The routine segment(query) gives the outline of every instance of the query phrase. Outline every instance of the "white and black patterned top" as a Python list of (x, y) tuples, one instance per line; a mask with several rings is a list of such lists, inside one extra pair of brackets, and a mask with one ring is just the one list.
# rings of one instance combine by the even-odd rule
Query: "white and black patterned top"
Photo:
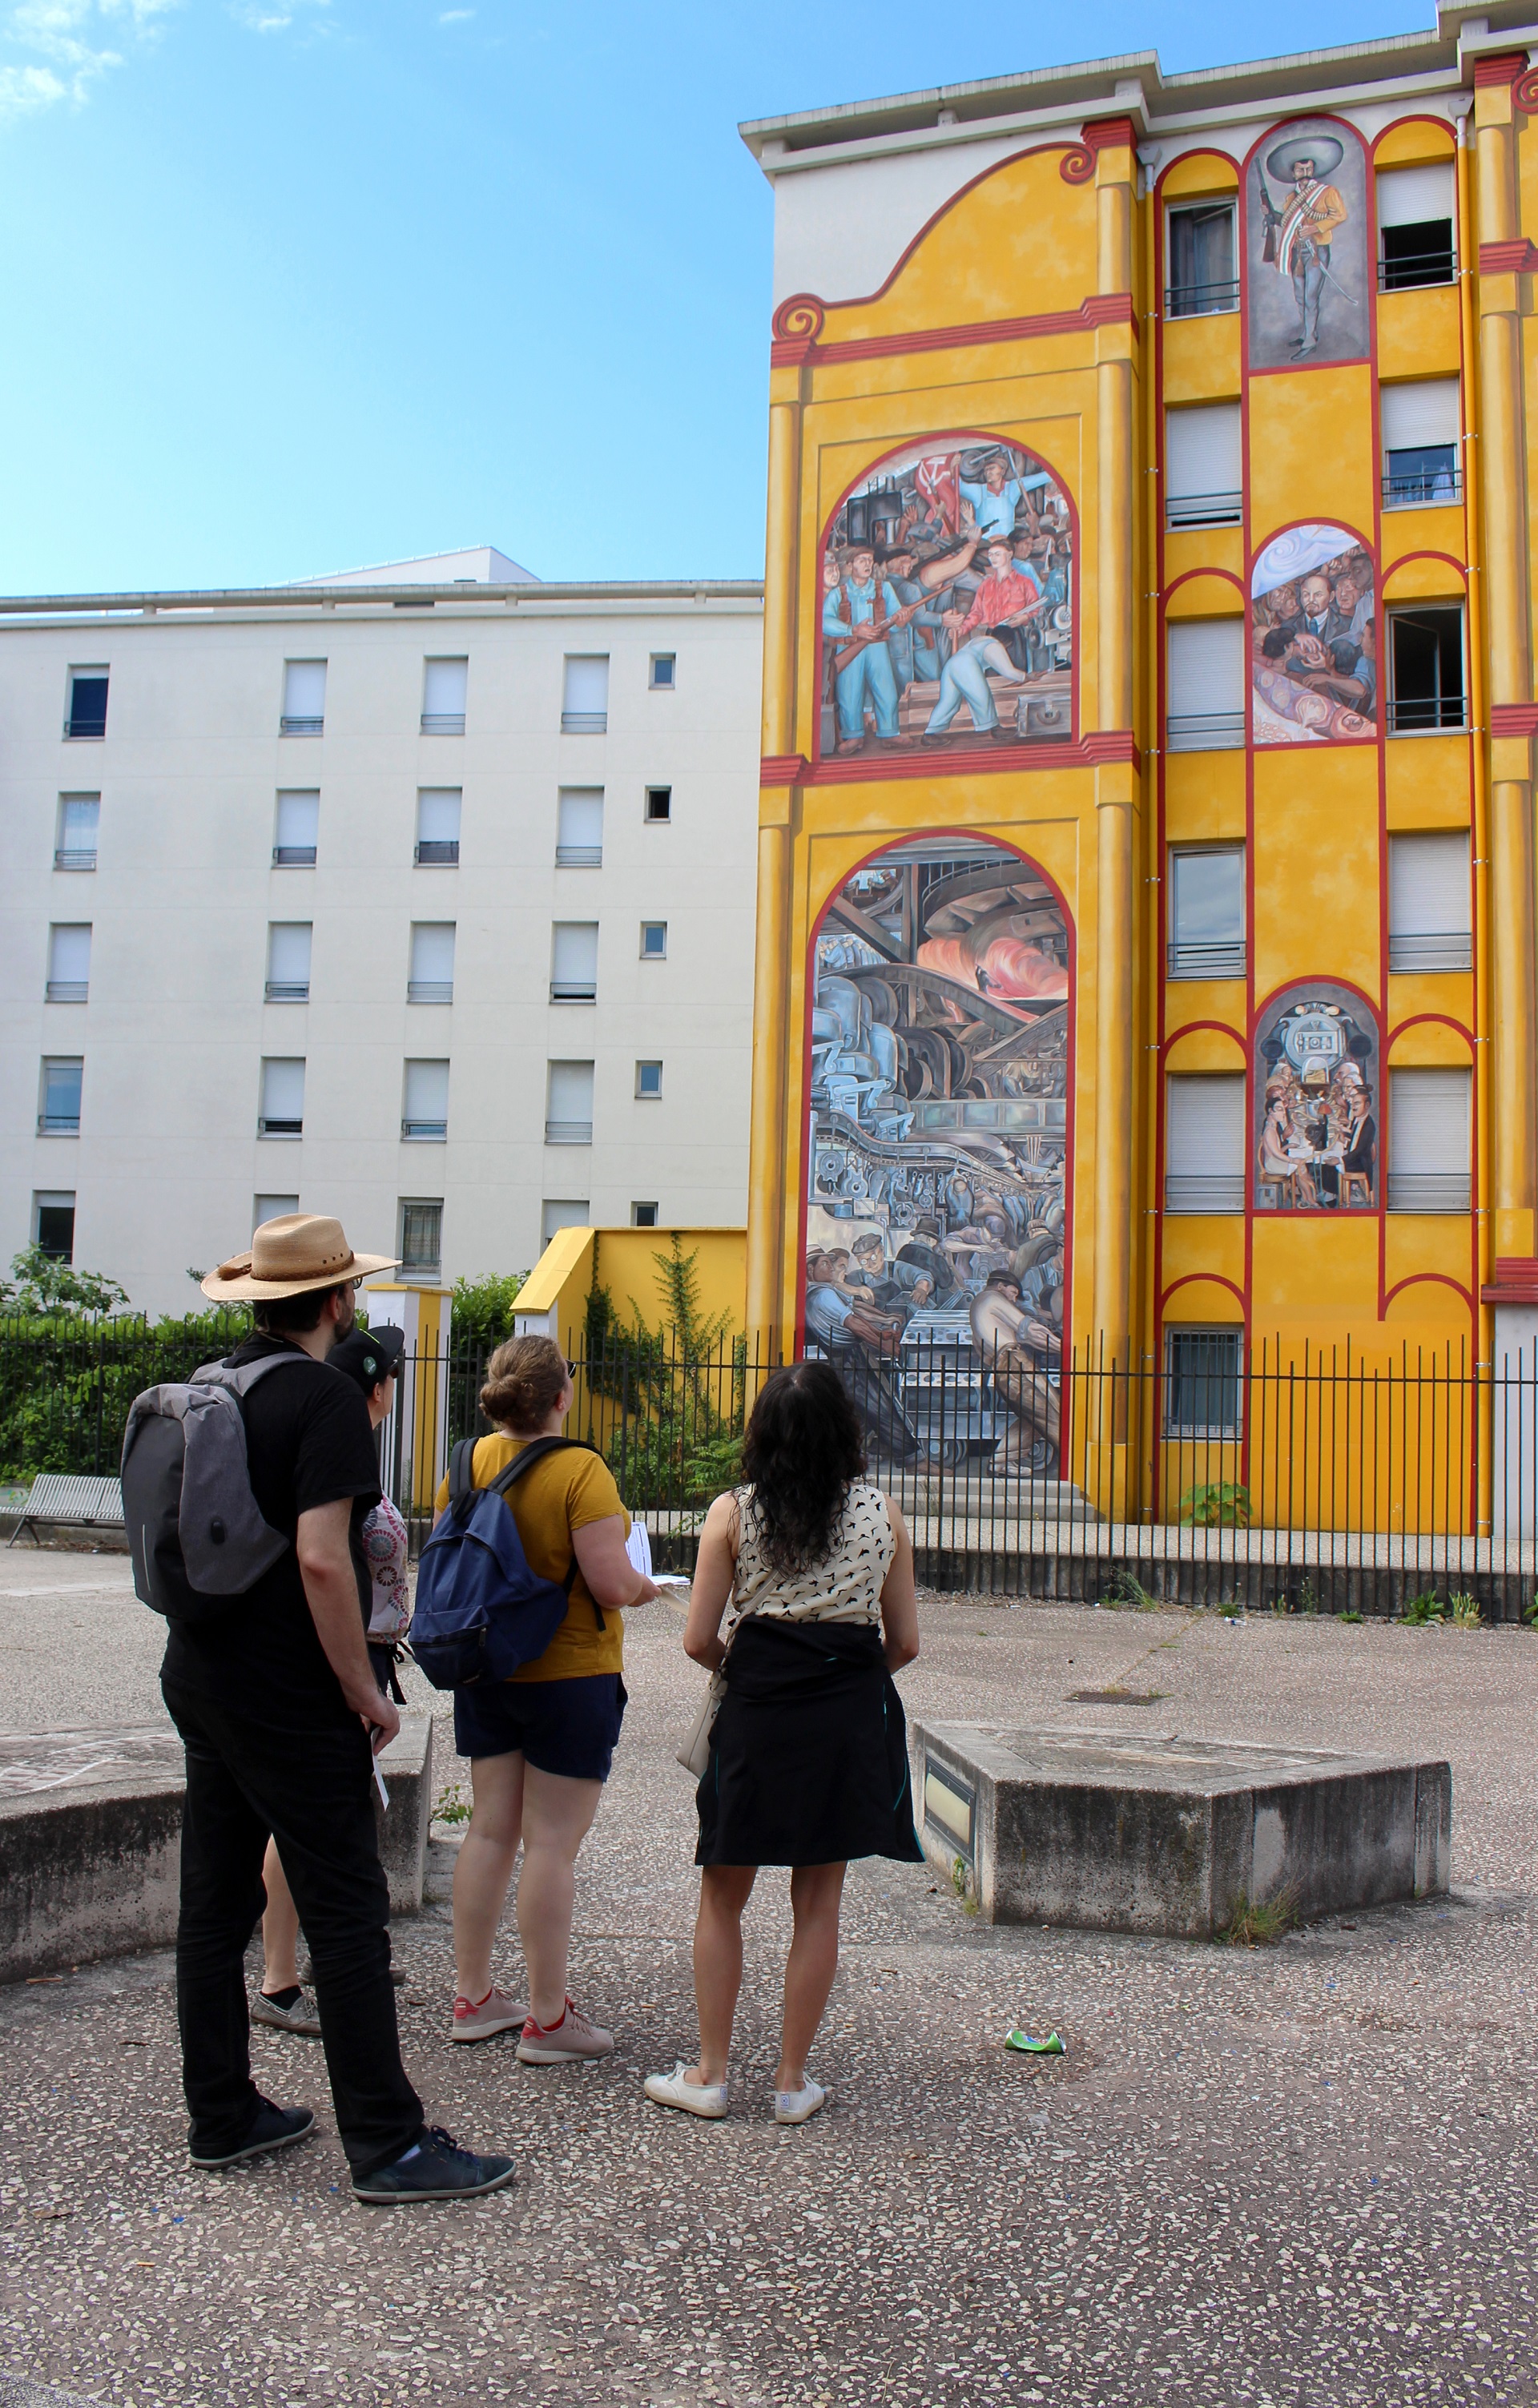
[(745, 1485), (733, 1492), (739, 1509), (736, 1568), (727, 1633), (745, 1615), (802, 1621), (832, 1621), (880, 1626), (880, 1595), (895, 1554), (896, 1540), (885, 1498), (874, 1484), (859, 1479), (851, 1484), (830, 1552), (823, 1561), (795, 1575), (776, 1571), (765, 1563), (753, 1487)]

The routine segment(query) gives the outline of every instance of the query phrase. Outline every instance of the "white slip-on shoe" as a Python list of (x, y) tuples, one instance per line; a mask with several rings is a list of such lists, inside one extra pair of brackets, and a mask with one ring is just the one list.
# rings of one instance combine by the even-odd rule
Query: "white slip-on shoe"
[(798, 2090), (777, 2090), (773, 2093), (775, 2122), (782, 2125), (800, 2125), (808, 2120), (823, 2107), (827, 2095), (826, 2089), (810, 2079)]
[(654, 2073), (646, 2077), (643, 2086), (645, 2095), (656, 2103), (679, 2109), (706, 2119), (720, 2119), (727, 2114), (728, 2086), (726, 2082), (711, 2086), (685, 2082), (685, 2062), (679, 2060), (672, 2074)]

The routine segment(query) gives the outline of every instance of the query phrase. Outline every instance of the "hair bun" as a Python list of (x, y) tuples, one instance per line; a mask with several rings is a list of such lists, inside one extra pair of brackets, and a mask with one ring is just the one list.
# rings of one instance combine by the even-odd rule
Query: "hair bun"
[(568, 1387), (569, 1376), (566, 1358), (551, 1338), (528, 1334), (503, 1342), (493, 1352), (479, 1398), (480, 1408), (486, 1418), (516, 1436), (537, 1435)]

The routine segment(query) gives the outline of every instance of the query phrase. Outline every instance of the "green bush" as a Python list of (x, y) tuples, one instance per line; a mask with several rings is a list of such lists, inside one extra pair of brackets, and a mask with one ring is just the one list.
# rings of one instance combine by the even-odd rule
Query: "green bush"
[(454, 1352), (488, 1352), (513, 1334), (513, 1304), (529, 1273), (488, 1274), (475, 1280), (460, 1279), (454, 1283), (449, 1342)]
[(0, 1321), (0, 1481), (26, 1483), (40, 1472), (112, 1474), (116, 1470), (129, 1408), (136, 1395), (151, 1385), (185, 1379), (199, 1365), (228, 1353), (249, 1331), (247, 1315), (214, 1311), (151, 1323), (145, 1316), (93, 1314), (64, 1305), (52, 1311), (7, 1313)]

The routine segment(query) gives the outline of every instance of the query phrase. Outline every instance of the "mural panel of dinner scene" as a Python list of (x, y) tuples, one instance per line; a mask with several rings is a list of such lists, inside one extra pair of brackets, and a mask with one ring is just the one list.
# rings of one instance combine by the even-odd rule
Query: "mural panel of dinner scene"
[(835, 515), (823, 558), (820, 756), (920, 763), (951, 750), (1042, 745), (1071, 737), (1074, 541), (1069, 499), (1053, 472), (1020, 446), (983, 436), (937, 437), (888, 460), (844, 496)]
[(1066, 916), (1044, 876), (1013, 851), (960, 833), (898, 842), (851, 875), (832, 899), (813, 943), (804, 1318), (806, 1350), (837, 1362), (859, 1408), (873, 1457), (895, 1465), (982, 1460), (1016, 1476), (1056, 1477), (1059, 1461), (1068, 1195), (1071, 961)]
[(1308, 523), (1286, 530), (1266, 545), (1255, 560), (1251, 580), (1251, 668), (1253, 740), (1258, 746), (1369, 738), (1375, 733), (1378, 711), (1377, 641), (1374, 562), (1371, 553), (1348, 532), (1333, 524)]
[(1248, 365), (1252, 370), (1348, 362), (1368, 357), (1373, 310), (1365, 157), (1360, 141), (1348, 126), (1306, 119), (1276, 130), (1262, 141), (1249, 167), (1246, 216), (1247, 248)]
[(1256, 1206), (1258, 1210), (1343, 1211), (1377, 1208), (1379, 1177), (1378, 1038), (1375, 1019), (1358, 996), (1330, 982), (1315, 982), (1274, 996), (1260, 1016), (1256, 1034)]

